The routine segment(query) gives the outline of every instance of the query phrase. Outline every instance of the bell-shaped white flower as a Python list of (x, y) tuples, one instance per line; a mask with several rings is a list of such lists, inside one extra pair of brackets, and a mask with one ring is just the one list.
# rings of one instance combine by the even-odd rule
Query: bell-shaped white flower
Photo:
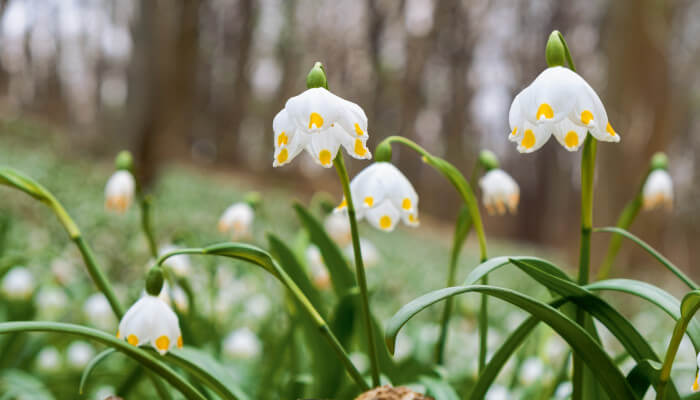
[(250, 359), (256, 357), (260, 354), (262, 347), (260, 340), (256, 334), (246, 327), (231, 332), (224, 340), (223, 347), (224, 354), (232, 358)]
[(82, 341), (77, 340), (71, 343), (68, 347), (66, 351), (66, 357), (68, 365), (72, 368), (76, 370), (82, 370), (90, 361), (93, 357), (95, 353), (94, 349), (89, 343)]
[[(165, 260), (163, 264), (168, 267), (179, 277), (185, 277), (189, 276), (192, 269), (191, 262), (189, 256), (185, 254), (180, 254), (170, 257)], [(171, 252), (179, 249), (179, 247), (169, 244), (161, 247), (159, 251), (159, 255), (164, 255)], [(153, 263), (149, 263), (148, 265), (149, 269), (152, 264)]]
[(115, 316), (107, 299), (103, 293), (99, 292), (94, 294), (93, 294), (86, 299), (83, 305), (83, 313), (89, 323), (98, 328), (104, 330), (112, 330), (116, 322)]
[(698, 372), (696, 373), (696, 377), (691, 386), (691, 390), (692, 392), (696, 392), (700, 391), (700, 381), (699, 383), (700, 375), (700, 353), (698, 353), (696, 361), (698, 368)]
[(172, 309), (160, 298), (147, 294), (137, 301), (126, 313), (121, 320), (117, 334), (118, 339), (125, 338), (129, 344), (136, 346), (150, 344), (162, 355), (175, 346), (181, 348), (183, 344), (178, 318)]
[(479, 182), (482, 192), (482, 200), (489, 214), (496, 214), (503, 215), (507, 209), (512, 213), (516, 213), (520, 195), (520, 190), (518, 185), (512, 177), (504, 171), (496, 168), (486, 172)]
[(645, 182), (642, 191), (643, 207), (646, 211), (660, 207), (664, 207), (669, 211), (673, 205), (673, 184), (670, 174), (664, 169), (654, 169), (648, 176)]
[(18, 266), (13, 268), (6, 273), (2, 281), (2, 291), (7, 298), (11, 300), (27, 300), (32, 297), (36, 284), (35, 280), (31, 272), (25, 267)]
[(225, 210), (218, 222), (218, 228), (221, 233), (230, 233), (233, 241), (241, 238), (247, 238), (251, 236), (251, 228), (254, 218), (254, 210), (249, 204), (242, 202), (231, 205)]
[(61, 369), (62, 360), (61, 356), (59, 352), (54, 346), (49, 346), (42, 349), (37, 355), (35, 363), (40, 372), (47, 373), (51, 373), (56, 372)]
[(128, 209), (133, 200), (136, 186), (134, 177), (129, 171), (123, 170), (118, 170), (111, 176), (106, 185), (105, 190), (105, 205), (106, 209), (122, 213)]
[[(418, 196), (409, 180), (392, 164), (388, 162), (376, 162), (367, 167), (354, 177), (350, 184), (351, 193), (355, 205), (357, 220), (364, 218), (374, 227), (385, 231), (393, 231), (400, 218), (408, 226), (418, 226)], [(335, 211), (346, 211), (347, 204), (345, 198)]]
[(309, 153), (318, 164), (324, 167), (331, 167), (338, 151), (342, 145), (352, 157), (359, 159), (368, 159), (372, 157), (366, 145), (368, 137), (367, 126), (367, 118), (361, 107), (334, 94), (324, 88), (319, 87), (309, 89), (298, 95), (289, 99), (284, 108), (274, 117), (273, 124), (275, 149), (273, 167), (286, 165), (304, 149)]
[(317, 246), (313, 245), (309, 245), (306, 250), (306, 257), (312, 278), (312, 283), (318, 288), (322, 290), (329, 289), (331, 282), (329, 273), (325, 264), (321, 253)]
[(337, 213), (330, 213), (324, 221), (324, 228), (333, 241), (340, 246), (344, 246), (351, 242), (352, 238), (350, 224), (347, 216)]
[(553, 134), (562, 146), (571, 151), (576, 151), (583, 143), (588, 132), (600, 141), (617, 142), (621, 139), (609, 123), (606, 111), (598, 95), (580, 75), (568, 68), (558, 66), (545, 69), (533, 82), (516, 96), (511, 105), (509, 115), (510, 133), (509, 140), (518, 143), (517, 150), (522, 153), (530, 153), (542, 147)]
[[(365, 238), (360, 238), (360, 247), (364, 265), (367, 269), (376, 265), (377, 265), (380, 259), (380, 255), (378, 250), (374, 244), (369, 240)], [(344, 251), (346, 256), (354, 263), (354, 249), (352, 244), (350, 244), (345, 247)]]

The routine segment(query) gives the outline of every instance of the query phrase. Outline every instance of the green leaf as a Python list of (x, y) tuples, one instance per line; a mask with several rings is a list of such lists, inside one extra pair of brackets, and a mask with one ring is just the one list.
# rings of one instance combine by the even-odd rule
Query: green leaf
[(512, 257), (507, 256), (495, 257), (490, 259), (474, 268), (461, 285), (466, 286), (474, 284), (490, 273), (508, 264), (513, 260), (523, 261), (537, 266), (546, 272), (560, 278), (571, 281), (572, 279), (561, 269), (547, 260), (535, 257), (528, 257), (514, 256)]
[(235, 381), (226, 368), (222, 365), (210, 355), (193, 347), (186, 346), (180, 349), (176, 349), (171, 351), (166, 354), (166, 358), (169, 362), (185, 371), (211, 389), (223, 399), (244, 400), (250, 399), (234, 382)]
[(524, 310), (543, 321), (555, 331), (580, 355), (583, 362), (590, 367), (597, 380), (611, 397), (617, 399), (636, 398), (635, 394), (620, 371), (609, 357), (591, 335), (569, 318), (549, 305), (511, 290), (492, 286), (472, 285), (474, 286), (454, 287), (433, 291), (414, 300), (404, 306), (388, 321), (385, 339), (388, 347), (393, 354), (396, 337), (401, 328), (409, 319), (422, 310), (437, 302), (462, 293), (477, 292), (493, 296), (510, 303)]
[(54, 400), (54, 397), (48, 389), (40, 379), (23, 371), (15, 369), (5, 369), (0, 375), (0, 392), (3, 396), (2, 399), (7, 399), (12, 400), (16, 399), (29, 400)]
[(145, 367), (157, 374), (167, 381), (188, 399), (206, 400), (207, 399), (190, 384), (152, 353), (135, 346), (130, 345), (124, 341), (118, 339), (114, 336), (98, 330), (73, 324), (50, 322), (27, 321), (29, 322), (10, 322), (0, 323), (0, 334), (4, 334), (16, 332), (32, 332), (40, 331), (61, 333), (80, 336), (103, 344), (113, 348), (128, 356), (138, 362)]
[[(677, 321), (681, 317), (680, 302), (672, 295), (662, 289), (648, 283), (640, 281), (628, 279), (609, 279), (611, 280), (598, 281), (585, 286), (588, 290), (597, 291), (615, 291), (630, 294), (641, 298), (656, 306)], [(700, 352), (700, 324), (695, 319), (691, 319), (686, 332), (694, 347), (696, 352)]]
[(625, 229), (614, 227), (605, 227), (603, 228), (595, 228), (593, 232), (609, 232), (621, 235), (633, 241), (641, 247), (681, 280), (691, 289), (700, 289), (696, 283), (682, 272), (682, 271), (669, 260), (645, 242)]
[(309, 233), (311, 242), (315, 244), (319, 249), (329, 273), (336, 295), (340, 298), (348, 291), (357, 285), (354, 273), (347, 262), (341, 251), (334, 241), (330, 238), (323, 228), (322, 224), (316, 219), (300, 204), (295, 204), (294, 208), (303, 226)]
[(84, 390), (87, 380), (91, 373), (97, 366), (100, 363), (109, 356), (115, 353), (117, 350), (113, 348), (108, 348), (95, 356), (87, 365), (82, 372), (79, 387), (79, 394), (84, 394)]
[(436, 399), (441, 400), (459, 400), (460, 398), (456, 391), (445, 381), (440, 379), (435, 378), (426, 376), (419, 377), (419, 382), (425, 386), (426, 390), (425, 396), (430, 396)]

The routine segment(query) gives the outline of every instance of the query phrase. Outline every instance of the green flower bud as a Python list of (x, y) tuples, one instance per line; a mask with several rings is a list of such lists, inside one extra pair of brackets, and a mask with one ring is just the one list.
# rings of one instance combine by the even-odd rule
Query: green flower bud
[(250, 192), (246, 194), (244, 198), (244, 202), (246, 203), (254, 209), (257, 209), (261, 203), (262, 202), (262, 198), (260, 193), (256, 191), (252, 192)]
[(315, 64), (307, 76), (307, 88), (313, 88), (322, 87), (328, 89), (327, 79), (323, 65), (321, 62), (316, 62)]
[(496, 156), (492, 151), (488, 150), (482, 150), (479, 155), (479, 162), (486, 171), (494, 169), (499, 168), (499, 162)]
[(662, 169), (667, 169), (668, 167), (668, 158), (666, 154), (662, 152), (656, 152), (652, 157), (650, 164), (650, 168), (651, 170)]
[(115, 161), (115, 168), (118, 170), (126, 170), (131, 171), (133, 168), (133, 157), (129, 151), (123, 150), (116, 156)]
[(392, 153), (391, 144), (385, 140), (378, 145), (375, 150), (374, 157), (376, 162), (390, 162), (392, 157)]
[(546, 47), (546, 60), (549, 67), (561, 66), (565, 66), (565, 49), (560, 37), (560, 31), (554, 30), (550, 35)]
[(162, 289), (164, 281), (162, 268), (158, 266), (153, 266), (148, 272), (146, 278), (146, 290), (148, 294), (154, 296), (158, 296)]

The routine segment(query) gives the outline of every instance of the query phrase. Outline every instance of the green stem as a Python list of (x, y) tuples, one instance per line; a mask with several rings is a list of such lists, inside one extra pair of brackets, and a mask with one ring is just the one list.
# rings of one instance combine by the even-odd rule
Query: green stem
[(334, 164), (343, 189), (344, 196), (347, 203), (347, 211), (350, 224), (357, 278), (362, 302), (363, 316), (366, 332), (368, 344), (368, 355), (370, 359), (372, 382), (373, 387), (378, 387), (380, 383), (378, 353), (377, 355), (376, 342), (374, 336), (365, 271), (362, 255), (356, 217), (356, 213), (351, 193), (349, 178), (341, 151), (334, 159)]
[(369, 387), (350, 359), (348, 355), (325, 321), (306, 296), (287, 273), (268, 253), (251, 245), (235, 243), (226, 243), (203, 248), (190, 248), (180, 249), (164, 254), (157, 259), (157, 266), (161, 264), (170, 257), (181, 254), (190, 254), (222, 256), (239, 259), (258, 265), (277, 278), (290, 292), (292, 296), (302, 307), (316, 325), (320, 333), (329, 343), (349, 374), (361, 390), (366, 391)]
[(81, 235), (71, 238), (80, 251), (89, 273), (96, 286), (106, 297), (117, 319), (121, 319), (124, 313), (124, 311), (113, 290), (111, 285), (97, 263), (92, 251)]
[(157, 258), (158, 256), (158, 251), (153, 228), (151, 208), (152, 208), (152, 197), (149, 195), (142, 195), (139, 203), (141, 210), (141, 226), (144, 233), (145, 234), (152, 257)]
[[(480, 255), (480, 259), (482, 263), (488, 260), (486, 238), (480, 213), (478, 202), (469, 183), (459, 171), (458, 169), (444, 159), (432, 155), (419, 145), (409, 139), (399, 136), (388, 136), (379, 146), (390, 145), (393, 141), (405, 145), (418, 153), (423, 157), (423, 161), (430, 165), (447, 178), (455, 188), (462, 198), (469, 211), (474, 229), (477, 235), (479, 241)], [(485, 366), (486, 354), (487, 350), (486, 346), (488, 330), (488, 315), (487, 296), (482, 294), (479, 318), (480, 349), (479, 352), (479, 371), (481, 372)], [(486, 276), (481, 280), (482, 284), (488, 284), (488, 279)]]

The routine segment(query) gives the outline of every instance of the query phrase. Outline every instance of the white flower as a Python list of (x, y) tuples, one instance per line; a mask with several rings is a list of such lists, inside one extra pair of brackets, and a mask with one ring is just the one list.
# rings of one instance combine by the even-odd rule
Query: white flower
[(247, 300), (245, 304), (245, 310), (246, 314), (256, 319), (260, 319), (264, 317), (268, 312), (270, 308), (270, 300), (264, 295), (259, 293), (254, 295)]
[(218, 223), (218, 228), (221, 233), (230, 233), (233, 240), (250, 237), (251, 235), (251, 225), (254, 219), (254, 210), (249, 204), (243, 202), (232, 205), (225, 210)]
[[(360, 238), (360, 246), (363, 262), (365, 267), (372, 267), (378, 264), (380, 259), (380, 255), (378, 250), (374, 244), (369, 240), (364, 238)], [(354, 251), (353, 244), (349, 244), (344, 249), (346, 255), (354, 264)]]
[(486, 394), (485, 399), (488, 400), (507, 400), (511, 398), (511, 395), (508, 389), (504, 386), (497, 384), (493, 384), (489, 389)]
[[(419, 225), (418, 214), (418, 197), (413, 187), (406, 177), (392, 164), (388, 162), (376, 162), (367, 167), (354, 177), (350, 185), (352, 197), (355, 205), (357, 219), (366, 218), (370, 224), (379, 229), (386, 231), (393, 231), (400, 217), (408, 226), (415, 226)], [(341, 203), (335, 210), (339, 211), (345, 211), (347, 204), (344, 198)]]
[(137, 301), (126, 313), (119, 324), (117, 338), (126, 338), (129, 344), (136, 346), (150, 344), (162, 355), (175, 346), (181, 348), (183, 344), (178, 318), (171, 308), (162, 300), (156, 296), (146, 295)]
[(67, 361), (70, 367), (76, 370), (80, 370), (84, 368), (94, 356), (94, 351), (93, 347), (89, 344), (83, 341), (74, 341), (68, 346), (67, 351)]
[(642, 193), (643, 201), (643, 206), (645, 210), (650, 210), (662, 206), (669, 210), (672, 208), (673, 202), (673, 185), (671, 177), (665, 169), (656, 169), (650, 173), (643, 187)]
[(366, 146), (366, 142), (368, 138), (367, 125), (367, 118), (361, 107), (354, 103), (343, 99), (327, 90), (319, 87), (306, 90), (299, 95), (291, 98), (287, 101), (285, 108), (276, 115), (273, 121), (273, 127), (275, 138), (274, 167), (285, 165), (305, 149), (319, 165), (326, 167), (331, 167), (341, 144), (351, 156), (358, 159), (368, 159), (372, 157)]
[(231, 332), (224, 340), (223, 346), (223, 350), (226, 355), (232, 358), (237, 358), (248, 359), (256, 357), (260, 354), (262, 345), (256, 334), (246, 327)]
[(520, 381), (524, 386), (528, 386), (533, 384), (543, 376), (544, 370), (544, 366), (542, 362), (539, 358), (535, 357), (530, 357), (525, 359), (521, 367), (520, 374)]
[(73, 263), (63, 258), (59, 258), (52, 261), (51, 266), (51, 271), (53, 276), (56, 281), (62, 285), (66, 285), (70, 283), (77, 278), (76, 269)]
[(698, 366), (699, 370), (696, 374), (696, 378), (691, 386), (691, 390), (692, 392), (696, 392), (700, 391), (700, 385), (699, 381), (700, 377), (700, 353), (698, 353), (697, 357), (696, 362)]
[[(168, 267), (179, 277), (186, 277), (190, 275), (191, 268), (191, 264), (189, 256), (185, 254), (181, 254), (170, 257), (164, 261), (164, 265)], [(163, 255), (179, 249), (179, 247), (169, 244), (168, 245), (162, 246), (159, 252), (159, 255)], [(153, 264), (149, 264), (148, 269)]]
[(116, 321), (115, 316), (107, 299), (103, 293), (99, 292), (88, 297), (83, 304), (83, 312), (88, 322), (100, 329), (105, 330), (112, 330)]
[(565, 381), (558, 385), (555, 391), (554, 396), (555, 399), (569, 399), (571, 396), (573, 392), (573, 386), (571, 382), (569, 381)]
[(482, 191), (482, 200), (486, 208), (488, 213), (492, 215), (496, 213), (502, 215), (506, 213), (506, 208), (512, 213), (516, 213), (520, 195), (520, 190), (518, 185), (512, 177), (501, 169), (492, 169), (484, 174), (484, 176), (478, 181)]
[[(185, 291), (179, 285), (175, 285), (172, 290), (171, 293), (172, 300), (176, 308), (183, 313), (187, 313), (189, 309), (189, 304), (187, 296)], [(164, 286), (165, 289), (165, 283)]]
[(94, 399), (97, 400), (104, 400), (117, 399), (116, 395), (116, 391), (114, 387), (108, 386), (100, 386), (95, 392)]
[(60, 353), (54, 346), (50, 346), (44, 348), (37, 354), (36, 363), (37, 368), (42, 372), (47, 373), (55, 372), (59, 370), (62, 362)]
[(118, 170), (111, 176), (106, 185), (105, 190), (105, 205), (106, 209), (122, 213), (126, 211), (133, 201), (135, 189), (135, 180), (132, 174), (125, 170)]
[(621, 139), (609, 123), (606, 111), (598, 95), (582, 77), (568, 68), (558, 66), (545, 69), (533, 82), (516, 96), (510, 108), (509, 119), (511, 133), (508, 140), (518, 143), (517, 150), (522, 153), (529, 153), (538, 149), (546, 143), (552, 134), (568, 151), (576, 151), (583, 144), (587, 131), (600, 141), (617, 142)]
[(329, 288), (331, 283), (329, 273), (325, 264), (321, 253), (317, 246), (313, 245), (309, 245), (306, 250), (306, 258), (309, 266), (313, 284), (318, 288), (324, 290)]
[(45, 316), (55, 317), (65, 309), (68, 303), (68, 298), (64, 290), (56, 287), (42, 287), (39, 291), (35, 299), (35, 303), (40, 313)]
[(350, 224), (347, 216), (337, 213), (330, 213), (324, 221), (324, 227), (331, 238), (340, 246), (344, 246), (351, 242), (352, 238)]
[(28, 269), (24, 267), (14, 267), (6, 273), (2, 281), (2, 291), (7, 298), (11, 300), (28, 300), (32, 295), (35, 289), (35, 279)]

